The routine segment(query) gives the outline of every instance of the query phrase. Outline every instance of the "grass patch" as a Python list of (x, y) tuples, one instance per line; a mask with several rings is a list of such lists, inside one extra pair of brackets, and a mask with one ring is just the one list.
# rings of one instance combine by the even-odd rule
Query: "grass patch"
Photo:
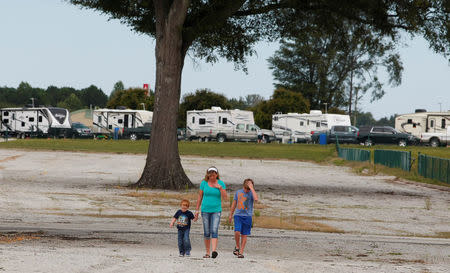
[(23, 241), (40, 239), (42, 234), (43, 233), (38, 233), (20, 232), (13, 232), (9, 233), (6, 233), (0, 234), (0, 244), (3, 243), (8, 244), (6, 243), (11, 243)]
[[(209, 142), (205, 143), (181, 141), (178, 143), (180, 155), (191, 155), (207, 157), (213, 155), (217, 157), (230, 157), (243, 158), (266, 159), (279, 159), (302, 160), (318, 162), (324, 162), (335, 156), (335, 149), (334, 145), (310, 145), (288, 144), (265, 144), (230, 142), (225, 143)], [(140, 141), (118, 140), (120, 141), (106, 140), (76, 139), (25, 139), (0, 143), (0, 148), (28, 149), (37, 150), (94, 152), (113, 153), (147, 154), (149, 141), (144, 140)]]
[(165, 216), (149, 216), (121, 214), (106, 214), (82, 213), (78, 214), (72, 213), (46, 213), (46, 214), (62, 216), (80, 216), (89, 217), (102, 218), (123, 219), (134, 219), (143, 220), (162, 219), (166, 219), (169, 217)]
[(328, 225), (308, 220), (307, 218), (300, 216), (287, 217), (263, 216), (254, 217), (254, 227), (273, 229), (297, 230), (304, 231), (322, 232), (333, 233), (344, 233), (344, 231), (340, 230)]

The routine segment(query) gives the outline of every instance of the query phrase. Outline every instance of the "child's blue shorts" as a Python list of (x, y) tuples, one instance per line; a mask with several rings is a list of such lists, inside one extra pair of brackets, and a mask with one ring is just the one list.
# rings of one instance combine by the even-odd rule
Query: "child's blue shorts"
[(251, 228), (252, 224), (252, 217), (250, 216), (245, 216), (235, 215), (234, 218), (234, 225), (235, 231), (239, 231), (241, 234), (242, 235), (250, 235)]

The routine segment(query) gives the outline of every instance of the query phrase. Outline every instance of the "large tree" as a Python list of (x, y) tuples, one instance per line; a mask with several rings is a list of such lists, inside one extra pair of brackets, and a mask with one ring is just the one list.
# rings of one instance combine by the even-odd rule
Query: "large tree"
[(294, 22), (301, 21), (306, 14), (313, 14), (317, 22), (331, 25), (335, 19), (348, 19), (355, 24), (366, 24), (380, 30), (380, 34), (394, 40), (398, 31), (405, 30), (411, 33), (422, 35), (429, 40), (432, 47), (442, 53), (448, 53), (449, 48), (448, 1), (444, 0), (429, 1), (397, 0), (345, 0), (341, 1), (327, 0), (161, 0), (67, 0), (75, 4), (97, 10), (123, 22), (136, 31), (155, 37), (156, 72), (155, 99), (152, 133), (145, 167), (137, 185), (158, 188), (180, 189), (193, 186), (182, 168), (178, 152), (178, 145), (175, 133), (180, 92), (182, 71), (186, 54), (190, 51), (193, 57), (203, 58), (214, 63), (220, 56), (234, 62), (237, 67), (245, 67), (245, 57), (253, 53), (252, 46), (261, 39), (277, 39), (283, 36)]
[[(379, 67), (384, 67), (388, 73), (388, 82), (394, 85), (400, 84), (403, 67), (400, 61), (400, 56), (396, 53), (394, 43), (379, 35), (379, 31), (370, 26), (364, 25), (354, 25), (345, 21), (340, 24), (328, 27), (307, 22), (302, 22), (298, 30), (287, 38), (282, 40), (280, 49), (275, 52), (274, 56), (268, 59), (275, 79), (279, 82), (274, 86), (287, 88), (301, 93), (309, 100), (312, 109), (321, 109), (325, 103), (329, 107), (341, 108), (347, 105), (351, 116), (351, 107), (355, 97), (360, 98), (365, 92), (372, 90), (372, 100), (379, 99), (384, 95), (383, 84), (378, 80), (377, 72)], [(359, 91), (359, 96), (355, 96), (355, 91)]]

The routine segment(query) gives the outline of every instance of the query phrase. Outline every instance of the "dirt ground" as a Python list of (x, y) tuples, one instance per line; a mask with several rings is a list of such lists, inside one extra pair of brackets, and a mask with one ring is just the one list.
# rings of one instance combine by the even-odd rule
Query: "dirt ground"
[[(195, 200), (196, 190), (179, 192), (165, 191), (135, 190), (124, 187), (139, 178), (145, 162), (145, 155), (49, 152), (0, 149), (0, 272), (237, 272), (242, 269), (248, 272), (450, 272), (450, 192), (445, 188), (433, 188), (387, 176), (361, 176), (353, 174), (349, 168), (293, 161), (216, 158), (182, 157), (182, 164), (191, 180), (198, 186), (206, 169), (210, 164), (218, 167), (222, 179), (226, 184), (230, 194), (240, 187), (244, 178), (253, 177), (261, 202), (244, 259), (236, 259), (231, 252), (234, 246), (233, 230), (221, 225), (218, 259), (201, 259), (204, 252), (201, 221), (194, 223), (191, 231), (192, 257), (182, 258), (177, 256), (176, 228), (169, 229), (169, 223), (177, 208), (177, 201), (181, 195)], [(225, 208), (222, 223), (229, 214)]]

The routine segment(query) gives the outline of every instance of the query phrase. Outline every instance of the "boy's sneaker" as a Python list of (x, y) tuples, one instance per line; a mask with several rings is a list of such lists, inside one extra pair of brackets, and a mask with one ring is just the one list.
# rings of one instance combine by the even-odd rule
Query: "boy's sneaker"
[(185, 255), (186, 257), (190, 257), (191, 256), (190, 253), (186, 253)]
[(184, 254), (180, 253), (179, 256), (180, 257), (184, 257)]

